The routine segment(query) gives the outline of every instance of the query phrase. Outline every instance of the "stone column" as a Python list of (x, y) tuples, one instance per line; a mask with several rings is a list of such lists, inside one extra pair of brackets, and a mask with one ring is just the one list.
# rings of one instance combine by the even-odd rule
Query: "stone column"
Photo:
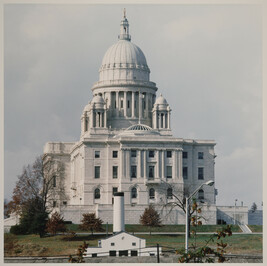
[(90, 122), (90, 128), (94, 128), (93, 127), (94, 122), (93, 115), (94, 112), (92, 108), (90, 115), (90, 120), (91, 124)]
[(126, 153), (125, 160), (126, 158), (124, 166), (125, 170), (125, 178), (129, 179), (130, 177), (130, 152), (131, 152), (130, 150), (126, 150), (125, 153)]
[(182, 149), (179, 149), (178, 152), (178, 177), (179, 179), (183, 179), (182, 172)]
[(132, 114), (131, 115), (133, 119), (135, 116), (135, 92), (132, 92), (132, 107), (131, 105), (132, 109)]
[(148, 93), (146, 93), (146, 100), (145, 98), (146, 102), (146, 113), (145, 117), (148, 118), (148, 113), (149, 115), (148, 111), (149, 107), (148, 109), (148, 98), (150, 94)]
[(161, 168), (162, 172), (162, 179), (166, 178), (165, 177), (165, 152), (166, 151), (162, 150), (162, 170)]
[(100, 128), (103, 127), (103, 112), (99, 112), (100, 115), (99, 116), (100, 121), (99, 122), (99, 126)]
[(161, 151), (159, 150), (157, 150), (157, 169), (156, 178), (160, 178), (160, 155)]
[(140, 90), (139, 92), (139, 121), (141, 124), (142, 114), (142, 96)]
[(107, 110), (105, 107), (104, 114), (104, 128), (108, 127), (107, 126)]
[(116, 91), (116, 109), (119, 110), (119, 93), (120, 92)]
[(173, 171), (172, 169), (173, 174), (173, 178), (176, 179), (177, 177), (177, 151), (175, 150), (173, 150)]
[(126, 118), (127, 114), (127, 106), (128, 108), (127, 103), (127, 93), (128, 92), (124, 91), (124, 103), (123, 108), (124, 106), (124, 115)]
[(167, 128), (170, 129), (170, 111), (168, 111), (167, 114)]
[(124, 156), (125, 152), (122, 148), (121, 152), (120, 163), (120, 167), (119, 165), (120, 169), (120, 178), (123, 179), (124, 175), (124, 168), (123, 170), (124, 166)]
[(141, 178), (141, 163), (142, 165), (141, 157), (142, 151), (141, 150), (137, 150), (138, 161), (137, 166), (137, 178)]
[(163, 128), (166, 128), (166, 119), (165, 121), (166, 117), (164, 112), (163, 115)]
[(144, 153), (144, 172), (143, 170), (144, 174), (144, 179), (147, 179), (147, 150), (144, 150), (143, 155)]

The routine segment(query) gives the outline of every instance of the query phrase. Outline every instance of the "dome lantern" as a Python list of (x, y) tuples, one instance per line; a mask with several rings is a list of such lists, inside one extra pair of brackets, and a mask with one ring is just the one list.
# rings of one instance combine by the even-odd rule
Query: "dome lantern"
[(123, 18), (120, 25), (120, 35), (118, 37), (119, 40), (124, 40), (131, 41), (131, 36), (129, 34), (129, 25), (128, 21), (126, 17), (126, 10), (124, 7)]

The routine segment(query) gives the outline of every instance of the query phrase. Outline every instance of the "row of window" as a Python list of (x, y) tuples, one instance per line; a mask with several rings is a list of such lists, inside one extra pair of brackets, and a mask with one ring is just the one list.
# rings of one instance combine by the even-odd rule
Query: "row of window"
[[(151, 179), (155, 177), (155, 167), (153, 166), (149, 166), (148, 177), (149, 178)], [(204, 169), (203, 167), (199, 167), (198, 170), (198, 180), (204, 180)], [(137, 176), (137, 166), (133, 165), (131, 167), (131, 178), (136, 178)], [(166, 177), (168, 178), (172, 178), (172, 166), (166, 166)], [(119, 178), (118, 177), (118, 166), (113, 166), (113, 179)], [(100, 178), (100, 166), (95, 166), (95, 177), (96, 179)], [(186, 179), (188, 178), (188, 167), (183, 167), (183, 178)]]
[[(114, 103), (114, 107), (116, 110), (117, 106), (117, 102), (115, 99)], [(127, 107), (129, 110), (130, 106), (130, 102), (128, 99), (127, 103)], [(146, 107), (146, 103), (144, 100), (143, 104), (143, 108), (145, 111)], [(123, 100), (121, 100), (121, 104), (120, 108), (123, 108)], [(136, 101), (134, 101), (134, 106), (136, 109)]]
[[(154, 158), (155, 154), (155, 151), (153, 150), (149, 150), (148, 154), (149, 158)], [(167, 149), (166, 156), (168, 158), (172, 158), (172, 151), (168, 150)], [(204, 159), (204, 152), (198, 152), (198, 159)], [(137, 151), (135, 150), (131, 150), (131, 157), (136, 157)], [(95, 151), (95, 158), (100, 158), (100, 151)], [(113, 158), (118, 158), (118, 151), (113, 151)], [(182, 153), (183, 155), (183, 159), (187, 159), (188, 157), (188, 152), (184, 152)]]
[[(148, 170), (148, 178), (154, 178), (155, 174), (155, 167), (153, 166), (149, 166)], [(136, 165), (132, 165), (131, 168), (131, 178), (136, 178), (137, 176), (137, 167)], [(118, 177), (118, 166), (113, 166), (112, 173), (113, 179), (119, 178)], [(172, 178), (172, 166), (166, 166), (166, 174), (167, 178)], [(100, 166), (95, 166), (95, 177), (96, 179), (100, 178)]]
[[(131, 197), (132, 199), (136, 199), (138, 197), (138, 193), (136, 187), (133, 187), (131, 190)], [(101, 197), (101, 193), (99, 188), (96, 188), (94, 192), (94, 198), (96, 199), (100, 199)], [(149, 191), (149, 197), (150, 199), (154, 199), (155, 197), (155, 190), (154, 188), (150, 188)], [(167, 191), (167, 197), (168, 199), (172, 199), (173, 192), (172, 188), (168, 188)], [(118, 191), (118, 189), (117, 187), (113, 187), (113, 194)]]
[[(131, 190), (131, 198), (134, 199), (138, 198), (138, 192), (136, 187), (133, 187)], [(94, 192), (94, 198), (96, 199), (100, 199), (101, 197), (101, 193), (99, 188), (96, 188)], [(150, 188), (149, 191), (149, 199), (154, 199), (155, 197), (155, 190), (154, 188)], [(168, 188), (167, 191), (167, 199), (172, 199), (173, 197), (173, 192), (172, 188)], [(204, 199), (204, 192), (201, 188), (198, 193), (198, 199)], [(113, 194), (118, 191), (118, 189), (117, 187), (113, 187)]]
[[(153, 150), (149, 150), (148, 155), (149, 158), (154, 158), (155, 156), (155, 151)], [(118, 151), (115, 151), (115, 149), (112, 153), (113, 158), (118, 158)], [(136, 157), (137, 151), (138, 150), (131, 150), (131, 157)], [(172, 151), (167, 151), (166, 156), (167, 158), (171, 158), (172, 156)], [(95, 151), (95, 158), (100, 158), (100, 151)]]
[[(204, 152), (198, 152), (198, 159), (204, 159)], [(188, 152), (183, 152), (183, 157), (182, 155), (183, 159), (187, 159), (188, 157)]]

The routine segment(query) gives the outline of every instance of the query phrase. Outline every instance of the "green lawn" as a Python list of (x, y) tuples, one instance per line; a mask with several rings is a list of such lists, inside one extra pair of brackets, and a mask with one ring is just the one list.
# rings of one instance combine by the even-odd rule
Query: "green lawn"
[[(70, 238), (66, 236), (62, 235), (41, 238), (37, 235), (16, 236), (9, 234), (5, 234), (5, 256), (54, 256), (75, 254), (78, 247), (80, 245), (85, 241), (91, 246), (97, 246), (98, 239), (103, 239), (104, 235), (87, 235), (77, 236), (74, 238)], [(224, 238), (228, 244), (227, 253), (238, 254), (262, 254), (262, 235), (234, 235)], [(139, 235), (137, 236), (146, 239), (147, 246), (154, 246), (158, 243), (162, 246), (164, 250), (172, 248), (176, 249), (180, 249), (184, 247), (184, 235)], [(211, 235), (198, 235), (196, 240), (198, 245), (204, 245)], [(189, 242), (189, 247), (192, 244), (193, 238), (191, 238)], [(13, 238), (13, 246), (8, 246), (12, 241)], [(8, 236), (12, 239), (7, 240)]]
[[(138, 224), (134, 225), (126, 224), (124, 229), (128, 232), (149, 232), (151, 229), (151, 232), (185, 232), (185, 225), (164, 225), (160, 227), (156, 227), (152, 228), (148, 227)], [(203, 225), (197, 227), (197, 231), (200, 232), (215, 232), (222, 229), (223, 225)], [(77, 224), (69, 224), (67, 226), (70, 231), (79, 232), (84, 232), (79, 229)], [(232, 225), (232, 231), (235, 232), (242, 232), (239, 226), (237, 225)], [(113, 230), (113, 226), (112, 224), (108, 224), (108, 232), (112, 232)], [(105, 232), (106, 230), (106, 225), (101, 226)]]
[(253, 232), (263, 232), (263, 228), (262, 225), (248, 225), (248, 226), (251, 230)]

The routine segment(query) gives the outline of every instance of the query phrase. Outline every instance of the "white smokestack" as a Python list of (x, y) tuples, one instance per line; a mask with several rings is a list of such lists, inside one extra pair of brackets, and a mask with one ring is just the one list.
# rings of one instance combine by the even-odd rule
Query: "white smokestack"
[(113, 233), (117, 233), (123, 231), (125, 231), (124, 214), (124, 193), (122, 192), (115, 192), (114, 195), (114, 201), (113, 220)]

